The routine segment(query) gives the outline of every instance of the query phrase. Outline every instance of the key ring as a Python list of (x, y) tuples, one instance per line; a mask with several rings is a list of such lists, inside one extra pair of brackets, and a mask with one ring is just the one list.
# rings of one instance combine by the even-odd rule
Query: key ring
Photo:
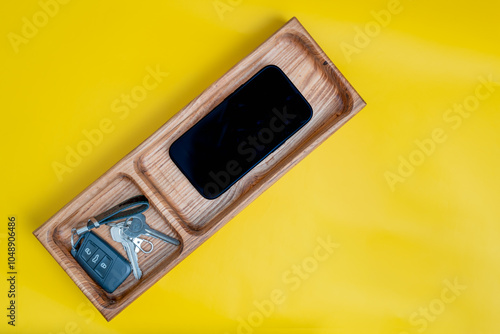
[[(136, 237), (131, 241), (134, 243), (138, 250), (142, 251), (143, 253), (148, 254), (152, 252), (154, 248), (154, 246), (152, 242), (148, 240)], [(147, 251), (143, 249), (142, 244), (144, 241), (150, 245), (150, 249)]]
[[(77, 232), (76, 228), (72, 228), (71, 233), (72, 231), (71, 238), (71, 245), (73, 250), (76, 250), (75, 246), (79, 243), (83, 236), (83, 234), (79, 235), (77, 233)], [(79, 236), (75, 244), (74, 240), (74, 236), (77, 235)]]

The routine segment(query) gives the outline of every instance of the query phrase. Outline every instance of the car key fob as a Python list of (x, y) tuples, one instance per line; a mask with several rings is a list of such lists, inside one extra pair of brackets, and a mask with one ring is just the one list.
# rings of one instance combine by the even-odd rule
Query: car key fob
[(71, 254), (92, 279), (107, 292), (111, 293), (128, 277), (131, 272), (131, 265), (118, 251), (92, 231), (90, 231), (82, 235), (80, 239), (71, 251)]

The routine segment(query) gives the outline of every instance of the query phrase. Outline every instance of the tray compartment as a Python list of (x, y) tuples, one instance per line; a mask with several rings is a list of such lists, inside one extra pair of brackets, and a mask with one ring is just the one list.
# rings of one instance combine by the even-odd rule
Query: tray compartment
[[(70, 254), (71, 246), (70, 240), (72, 227), (83, 227), (89, 218), (135, 195), (145, 194), (130, 177), (121, 174), (100, 192), (54, 228), (52, 236), (54, 241), (63, 257), (64, 262), (68, 264), (66, 271), (70, 276), (75, 277), (79, 287), (86, 295), (96, 299), (102, 308), (114, 308), (120, 306), (122, 300), (127, 300), (130, 293), (151, 281), (160, 272), (179, 255), (182, 249), (182, 240), (180, 236), (170, 225), (150, 200), (150, 208), (144, 212), (147, 223), (154, 228), (181, 241), (181, 245), (176, 246), (151, 237), (144, 237), (154, 243), (154, 249), (149, 255), (140, 251), (138, 255), (139, 265), (143, 273), (142, 279), (138, 280), (132, 274), (112, 293), (107, 293), (91, 279)], [(103, 226), (92, 230), (108, 242), (126, 258), (128, 258), (121, 244), (114, 241), (111, 237), (109, 227)]]

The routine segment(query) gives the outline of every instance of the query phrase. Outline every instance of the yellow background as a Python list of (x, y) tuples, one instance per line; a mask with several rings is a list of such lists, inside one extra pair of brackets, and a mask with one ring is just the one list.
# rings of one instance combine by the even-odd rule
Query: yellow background
[[(212, 1), (72, 1), (59, 7), (58, 12), (16, 51), (7, 37), (22, 33), (23, 17), (32, 22), (41, 5), (36, 1), (3, 1), (0, 7), (2, 153), (0, 269), (6, 278), (6, 238), (8, 215), (18, 217), (18, 314), (16, 327), (6, 326), (7, 289), (6, 279), (0, 284), (1, 333), (235, 333), (240, 332), (267, 333), (450, 333), (499, 334), (500, 282), (500, 146), (499, 85), (459, 124), (445, 120), (449, 109), (472, 99), (483, 77), (500, 82), (499, 6), (497, 1), (400, 0), (399, 12), (378, 28), (373, 13), (392, 8), (388, 1), (281, 1), (221, 0), (224, 12), (218, 13)], [(297, 17), (367, 102), (367, 107), (111, 322), (107, 323), (32, 234), (34, 230), (292, 17)], [(103, 118), (111, 119), (115, 128), (75, 168), (58, 179), (52, 163), (65, 163), (66, 147), (75, 148), (85, 138), (81, 131), (95, 129)], [(111, 108), (112, 102), (141, 83), (147, 68), (158, 65), (170, 75), (122, 120)], [(401, 158), (419, 157), (417, 142), (429, 139), (437, 128), (447, 137), (392, 189), (386, 179), (387, 172), (397, 173)], [(312, 265), (318, 238), (330, 239), (339, 246), (294, 289), (284, 279), (294, 265)], [(255, 303), (269, 298), (276, 288), (284, 293), (285, 301), (263, 317), (258, 326), (242, 329), (241, 322), (257, 316)], [(369, 42), (355, 44), (357, 33), (371, 27)], [(462, 289), (451, 299), (446, 282), (457, 283)], [(349, 58), (343, 49), (348, 44), (358, 49)], [(420, 316), (427, 309), (432, 317)]]

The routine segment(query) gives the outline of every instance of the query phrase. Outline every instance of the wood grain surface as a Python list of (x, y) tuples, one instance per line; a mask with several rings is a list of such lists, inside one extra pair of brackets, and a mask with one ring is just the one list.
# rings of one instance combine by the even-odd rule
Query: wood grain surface
[[(293, 18), (259, 47), (220, 78), (139, 146), (120, 161), (35, 231), (34, 234), (82, 291), (103, 315), (109, 321), (162, 277), (296, 164), (364, 107), (365, 103), (297, 20)], [(207, 200), (200, 195), (173, 163), (168, 154), (169, 147), (175, 140), (263, 67), (271, 64), (279, 66), (309, 102), (313, 109), (313, 116), (307, 124), (217, 199)], [(107, 293), (91, 280), (70, 254), (70, 241), (71, 227), (84, 225), (88, 218), (109, 208), (128, 198), (142, 193), (149, 199), (151, 206), (145, 213), (148, 225), (180, 240), (182, 245), (176, 246), (152, 239), (155, 249), (150, 255), (139, 252), (139, 264), (144, 276), (136, 281), (132, 274), (113, 294)], [(103, 227), (95, 231), (126, 257), (122, 247), (111, 239), (109, 228)]]

